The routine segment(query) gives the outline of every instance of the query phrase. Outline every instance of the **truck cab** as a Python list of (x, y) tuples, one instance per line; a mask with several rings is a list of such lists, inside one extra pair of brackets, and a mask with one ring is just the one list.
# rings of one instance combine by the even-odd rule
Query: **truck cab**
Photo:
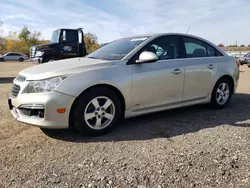
[(84, 34), (82, 30), (83, 29), (60, 29), (53, 31), (51, 39), (49, 44), (43, 44), (35, 46), (30, 47), (30, 61), (33, 63), (44, 63), (58, 60), (63, 59), (77, 57), (82, 57), (86, 55), (86, 47), (84, 41)]

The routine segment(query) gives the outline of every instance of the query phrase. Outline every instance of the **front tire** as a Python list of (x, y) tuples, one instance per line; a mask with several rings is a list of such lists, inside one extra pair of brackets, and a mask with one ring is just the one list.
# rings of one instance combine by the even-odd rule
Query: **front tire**
[(211, 101), (210, 103), (213, 108), (217, 109), (221, 109), (228, 105), (230, 101), (233, 91), (233, 85), (230, 80), (229, 80), (225, 78), (221, 78), (216, 84), (213, 90), (212, 95)]
[(82, 134), (90, 136), (95, 136), (103, 134), (111, 131), (116, 125), (121, 116), (121, 104), (116, 94), (111, 90), (107, 88), (103, 87), (99, 87), (97, 88), (93, 88), (87, 91), (79, 97), (74, 105), (71, 119), (76, 129), (78, 129)]
[(52, 62), (57, 60), (57, 58), (53, 57), (47, 57), (44, 61), (43, 63)]

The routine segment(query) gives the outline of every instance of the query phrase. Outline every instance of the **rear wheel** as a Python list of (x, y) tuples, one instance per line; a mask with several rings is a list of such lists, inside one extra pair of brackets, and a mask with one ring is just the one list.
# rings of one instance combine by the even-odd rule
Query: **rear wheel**
[(233, 85), (230, 80), (229, 80), (225, 78), (221, 78), (216, 84), (213, 90), (211, 101), (211, 106), (214, 108), (220, 109), (225, 107), (226, 106), (227, 106), (230, 101), (233, 91)]
[(23, 58), (19, 58), (19, 62), (23, 62), (25, 60)]
[(103, 87), (93, 88), (86, 92), (78, 98), (74, 107), (73, 110), (71, 119), (74, 125), (79, 131), (85, 135), (100, 135), (108, 132), (112, 130), (121, 116), (121, 105), (119, 99), (115, 93), (111, 90), (107, 88)]

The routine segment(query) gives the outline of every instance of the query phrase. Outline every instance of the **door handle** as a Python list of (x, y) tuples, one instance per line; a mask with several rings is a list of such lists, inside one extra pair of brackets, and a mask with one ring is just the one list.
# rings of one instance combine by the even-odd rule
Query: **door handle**
[(182, 71), (178, 68), (176, 69), (171, 73), (176, 74), (180, 74)]
[(208, 65), (209, 70), (210, 69), (213, 69), (215, 66), (212, 64)]

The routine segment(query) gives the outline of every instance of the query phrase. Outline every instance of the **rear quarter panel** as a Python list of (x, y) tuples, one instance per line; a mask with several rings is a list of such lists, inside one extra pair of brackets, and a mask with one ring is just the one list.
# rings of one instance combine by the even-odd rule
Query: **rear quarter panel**
[(220, 61), (218, 61), (217, 65), (217, 69), (214, 80), (213, 84), (213, 88), (217, 82), (221, 77), (226, 76), (231, 76), (233, 78), (234, 82), (234, 92), (236, 89), (238, 84), (239, 74), (239, 69), (236, 63), (236, 59), (234, 57), (228, 56), (223, 56)]

